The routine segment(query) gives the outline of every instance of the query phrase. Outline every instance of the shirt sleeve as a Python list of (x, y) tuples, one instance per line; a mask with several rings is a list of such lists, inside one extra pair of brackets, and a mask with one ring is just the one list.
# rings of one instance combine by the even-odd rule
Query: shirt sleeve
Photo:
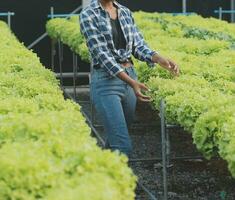
[(148, 62), (147, 63), (150, 67), (154, 67), (155, 65), (155, 64), (152, 60), (153, 55), (159, 52), (151, 50), (144, 40), (143, 36), (136, 25), (133, 17), (131, 12), (130, 10), (130, 15), (132, 22), (133, 30), (133, 41), (134, 39), (132, 53), (134, 57), (142, 61)]
[(90, 52), (91, 56), (98, 60), (99, 64), (105, 68), (110, 75), (115, 77), (119, 72), (125, 71), (121, 67), (116, 61), (109, 48), (105, 37), (104, 36), (100, 31), (98, 28), (97, 24), (92, 19), (92, 17), (88, 16), (86, 12), (81, 12), (80, 16), (79, 14), (81, 32), (84, 36), (85, 37), (87, 46)]

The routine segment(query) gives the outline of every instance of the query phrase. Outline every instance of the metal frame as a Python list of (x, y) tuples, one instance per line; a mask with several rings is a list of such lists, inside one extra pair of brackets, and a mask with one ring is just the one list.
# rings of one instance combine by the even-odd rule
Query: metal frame
[[(88, 72), (78, 72), (79, 69), (78, 64), (78, 59), (77, 55), (73, 52), (72, 53), (72, 60), (73, 72), (69, 72), (65, 73), (63, 71), (63, 50), (64, 46), (60, 40), (53, 40), (52, 38), (51, 43), (51, 68), (57, 78), (59, 78), (61, 86), (62, 88), (63, 86), (63, 78), (73, 78), (73, 86), (74, 98), (76, 98), (77, 90), (77, 86), (76, 82), (78, 77), (90, 77), (90, 73)], [(55, 72), (55, 57), (57, 53), (56, 47), (56, 43), (58, 47), (58, 57), (59, 69), (59, 73)]]
[[(37, 44), (47, 36), (49, 35), (45, 32), (46, 33), (44, 33), (33, 42), (29, 45), (27, 47), (28, 49), (32, 49), (32, 47), (33, 47)], [(78, 12), (82, 10), (82, 5), (78, 7), (69, 14), (68, 15), (66, 18), (68, 18)], [(54, 7), (51, 7), (50, 11), (52, 16), (54, 13)]]
[[(220, 6), (218, 10), (214, 10), (214, 13), (218, 13), (219, 15), (219, 19), (221, 19), (222, 21), (223, 14), (231, 14), (231, 22), (235, 22), (235, 0), (230, 0), (230, 4), (231, 4), (230, 8), (232, 9), (228, 10), (223, 10), (222, 7), (221, 8)], [(182, 13), (180, 14), (185, 14), (186, 16), (188, 12), (187, 11), (187, 0), (182, 0)], [(179, 14), (181, 13), (177, 13), (175, 14)]]
[[(218, 14), (219, 19), (222, 20), (223, 18), (223, 14), (231, 14), (231, 21), (234, 22), (234, 18), (235, 10), (230, 9), (232, 10), (223, 10), (222, 6), (221, 8), (220, 6), (218, 10), (214, 10), (214, 13)], [(234, 7), (234, 4), (230, 5)]]
[(166, 125), (165, 118), (165, 104), (163, 100), (162, 100), (160, 104), (160, 109), (161, 127), (161, 131), (162, 149), (162, 165), (163, 183), (163, 199), (166, 200), (167, 200), (167, 195), (168, 191), (167, 184), (167, 159), (168, 161), (170, 160), (166, 158), (169, 158), (169, 153), (168, 155), (169, 151), (168, 152), (167, 148), (169, 141), (169, 133), (166, 129), (165, 123)]
[(187, 16), (197, 14), (194, 12), (177, 12), (173, 13), (168, 13), (171, 14), (174, 16), (181, 15), (183, 15)]
[(163, 99), (162, 99), (160, 103), (160, 112), (161, 124), (161, 128), (162, 148), (162, 172), (163, 178), (162, 176), (163, 182), (163, 200), (167, 200), (168, 198), (168, 188), (167, 173), (167, 169), (173, 166), (174, 165), (170, 164), (170, 161), (175, 160), (192, 160), (203, 159), (204, 161), (204, 157), (202, 156), (185, 156), (175, 157), (171, 158), (170, 156), (171, 152), (170, 147), (170, 142), (169, 131), (176, 128), (178, 129), (180, 128), (181, 129), (183, 128), (178, 125), (170, 124), (167, 123), (165, 116), (165, 103)]
[[(80, 16), (78, 14), (50, 14), (46, 17), (51, 18), (68, 18), (72, 16)], [(53, 13), (54, 12), (54, 8), (52, 6), (51, 11)]]
[[(74, 97), (76, 100), (76, 92), (77, 94), (76, 88), (77, 90), (76, 82), (78, 77), (90, 77), (90, 73), (88, 72), (78, 72), (78, 66), (77, 55), (73, 52), (72, 51), (72, 56), (73, 72), (71, 73), (63, 73), (63, 68), (62, 70), (63, 62), (63, 48), (64, 46), (60, 40), (57, 40), (51, 39), (51, 63), (52, 71), (55, 72), (55, 60), (56, 50), (55, 46), (57, 42), (58, 46), (58, 50), (59, 68), (59, 73), (56, 73), (56, 77), (60, 79), (60, 83), (63, 88), (63, 78), (73, 78), (73, 85)], [(78, 14), (74, 14), (78, 11), (67, 14), (55, 14), (54, 10), (54, 6), (50, 8), (50, 13), (47, 17), (52, 19), (56, 17), (63, 18), (67, 19), (68, 18), (72, 16), (78, 16)]]
[(0, 12), (0, 17), (7, 17), (7, 22), (10, 29), (11, 27), (11, 17), (15, 15), (15, 13), (13, 12), (2, 12), (1, 14)]

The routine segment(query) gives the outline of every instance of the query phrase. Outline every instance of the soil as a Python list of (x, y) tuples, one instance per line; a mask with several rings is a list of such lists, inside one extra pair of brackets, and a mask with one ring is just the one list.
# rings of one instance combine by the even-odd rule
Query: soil
[[(235, 179), (233, 179), (228, 171), (226, 162), (219, 158), (215, 158), (209, 161), (202, 158), (198, 159), (184, 160), (170, 160), (170, 166), (168, 169), (168, 199), (173, 200), (235, 200)], [(144, 158), (157, 158), (161, 159), (161, 144), (160, 121), (158, 113), (154, 111), (149, 104), (138, 103), (136, 113), (136, 118), (130, 130), (134, 151), (131, 159)], [(163, 190), (162, 183), (162, 174), (161, 161), (143, 161), (141, 162), (130, 162), (130, 166), (141, 182), (151, 193), (159, 199), (161, 199)], [(197, 156), (201, 156), (193, 143), (191, 134), (186, 132), (181, 129), (174, 129), (170, 131), (171, 157), (189, 156), (193, 157)], [(77, 99), (82, 108), (90, 118), (91, 117), (89, 98), (89, 93), (87, 89), (78, 90)], [(148, 200), (150, 199), (146, 193), (140, 187), (136, 187), (136, 200)], [(98, 130), (101, 136), (105, 138), (102, 127), (99, 127)], [(101, 124), (96, 113), (95, 118), (95, 124)]]

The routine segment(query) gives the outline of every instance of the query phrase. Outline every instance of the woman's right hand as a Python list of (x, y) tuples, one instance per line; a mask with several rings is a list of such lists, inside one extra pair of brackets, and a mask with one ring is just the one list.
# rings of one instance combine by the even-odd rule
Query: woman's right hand
[(142, 83), (138, 82), (138, 81), (133, 79), (124, 72), (120, 72), (117, 76), (122, 80), (129, 84), (133, 89), (138, 100), (142, 101), (143, 102), (150, 102), (151, 100), (151, 98), (150, 97), (143, 94), (142, 95), (142, 91), (148, 91), (149, 89)]
[(131, 86), (133, 89), (138, 100), (142, 101), (143, 102), (150, 102), (151, 100), (151, 98), (150, 97), (143, 94), (142, 91), (147, 91), (149, 90), (146, 85), (135, 80), (133, 80), (131, 84)]

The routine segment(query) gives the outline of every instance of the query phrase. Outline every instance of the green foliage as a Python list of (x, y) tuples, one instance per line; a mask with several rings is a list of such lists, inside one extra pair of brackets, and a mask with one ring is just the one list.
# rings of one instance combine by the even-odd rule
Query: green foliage
[[(186, 130), (192, 131), (195, 123), (197, 119), (200, 115), (206, 111), (211, 109), (212, 107), (216, 107), (224, 104), (233, 102), (235, 99), (231, 96), (222, 93), (215, 87), (209, 82), (202, 78), (195, 76), (183, 75), (178, 78), (172, 79), (164, 79), (156, 77), (150, 78), (147, 84), (151, 90), (150, 94), (153, 100), (153, 103), (158, 110), (161, 99), (165, 99), (167, 105), (166, 108), (166, 114), (169, 122), (173, 123), (177, 123), (185, 127)], [(197, 101), (194, 100), (197, 99)]]
[[(234, 98), (233, 101), (227, 103), (227, 102), (223, 105), (216, 108), (216, 107), (201, 115), (197, 121), (194, 128), (193, 135), (194, 141), (197, 146), (198, 149), (208, 158), (210, 158), (219, 148), (219, 152), (223, 158), (226, 151), (225, 149), (226, 147), (234, 136), (235, 132), (231, 132), (229, 129), (233, 124), (227, 123), (234, 117), (234, 113), (235, 107), (233, 103), (235, 100)], [(222, 129), (225, 129), (225, 125), (228, 126), (226, 132)]]
[[(95, 200), (107, 199), (122, 200), (131, 200), (135, 198), (134, 190), (136, 185), (136, 178), (131, 170), (127, 165), (127, 158), (117, 152), (112, 152), (108, 150), (101, 150), (96, 144), (96, 140), (90, 136), (90, 129), (80, 111), (80, 106), (69, 100), (65, 100), (59, 86), (58, 82), (52, 72), (44, 68), (35, 54), (20, 44), (4, 22), (0, 22), (0, 126), (0, 199), (10, 199), (29, 200), (42, 199), (53, 200), (57, 199), (82, 200), (90, 199)], [(72, 31), (68, 34), (81, 39), (81, 37)], [(71, 44), (75, 42), (66, 36)], [(69, 22), (73, 25), (76, 20)]]
[[(233, 48), (235, 35), (234, 28), (230, 25), (220, 21), (211, 19), (204, 19), (195, 15), (189, 17), (154, 14), (152, 15), (140, 12), (135, 14), (137, 18), (142, 19), (137, 22), (140, 27), (147, 23), (157, 22), (160, 26), (160, 30), (155, 26), (155, 30), (143, 29), (146, 34), (148, 42), (153, 48), (158, 49), (165, 55), (173, 58), (181, 66), (181, 76), (178, 78), (170, 78), (156, 72), (156, 69), (148, 71), (146, 66), (137, 63), (137, 67), (141, 80), (145, 81), (151, 90), (149, 94), (153, 100), (154, 107), (159, 110), (159, 104), (161, 99), (165, 99), (166, 103), (166, 116), (169, 123), (177, 123), (193, 134), (194, 143), (203, 154), (208, 159), (217, 154), (227, 161), (229, 169), (235, 178), (234, 142), (234, 122), (235, 118), (234, 111), (235, 72), (234, 59), (235, 52)], [(148, 31), (152, 33), (160, 34), (154, 38), (149, 35)], [(224, 25), (224, 31), (220, 28)], [(213, 26), (214, 22), (218, 26)]]
[(83, 60), (89, 62), (90, 59), (89, 56), (88, 50), (85, 44), (85, 40), (81, 33), (80, 32), (80, 28), (79, 24), (78, 17), (73, 17), (69, 20), (65, 19), (57, 18), (49, 20), (46, 25), (46, 29), (48, 34), (52, 39), (59, 40), (63, 43), (67, 45), (71, 48), (71, 50), (80, 55), (81, 55)]
[(225, 151), (224, 157), (228, 164), (228, 167), (233, 176), (235, 176), (235, 141), (234, 137), (235, 129), (234, 123), (235, 124), (234, 118), (233, 116), (233, 120), (229, 121), (224, 125), (224, 129), (223, 130), (225, 133), (230, 132), (228, 133), (233, 133), (233, 137), (229, 137), (229, 141), (230, 140), (227, 146), (224, 146), (224, 153)]
[[(138, 75), (140, 81), (146, 83), (151, 90), (148, 94), (153, 98), (152, 105), (158, 111), (161, 98), (166, 101), (166, 111), (167, 121), (171, 123), (176, 123), (182, 126), (187, 130), (193, 133), (194, 142), (200, 151), (204, 154), (206, 158), (210, 158), (215, 154), (219, 153), (222, 158), (226, 160), (233, 177), (235, 177), (235, 144), (234, 135), (235, 131), (234, 127), (235, 117), (233, 113), (235, 99), (234, 95), (235, 89), (235, 31), (234, 26), (224, 21), (212, 18), (204, 18), (198, 15), (182, 16), (174, 16), (167, 14), (136, 12), (134, 15), (135, 20), (146, 41), (152, 49), (159, 51), (162, 55), (167, 56), (176, 61), (180, 68), (180, 76), (176, 78), (172, 76), (169, 72), (159, 67), (150, 68), (144, 63), (134, 60)], [(75, 51), (85, 60), (88, 61), (88, 51), (85, 47), (85, 40), (80, 45), (80, 50)], [(54, 35), (59, 35), (58, 39), (62, 40), (64, 33), (60, 33), (61, 27), (56, 30), (52, 26), (50, 29), (54, 31)], [(65, 21), (61, 22), (59, 26), (64, 27)], [(63, 32), (68, 32), (65, 28)]]

